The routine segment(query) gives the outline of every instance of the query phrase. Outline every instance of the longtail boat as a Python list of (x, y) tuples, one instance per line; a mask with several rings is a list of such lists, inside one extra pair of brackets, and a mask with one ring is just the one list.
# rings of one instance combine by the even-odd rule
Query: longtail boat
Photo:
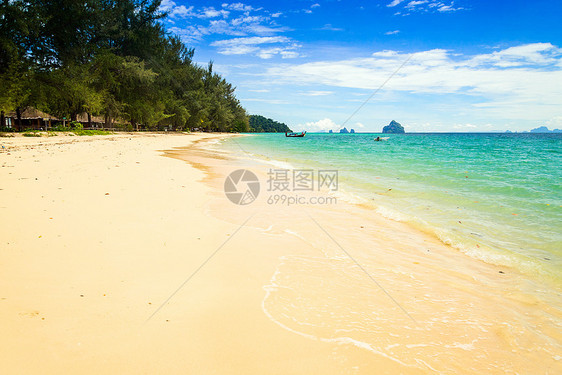
[(295, 132), (286, 132), (285, 135), (287, 137), (304, 137), (306, 135), (306, 131), (304, 131), (299, 133)]

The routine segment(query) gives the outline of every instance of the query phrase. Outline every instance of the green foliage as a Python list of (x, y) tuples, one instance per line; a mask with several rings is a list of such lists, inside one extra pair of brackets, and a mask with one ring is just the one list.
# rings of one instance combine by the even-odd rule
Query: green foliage
[(69, 124), (71, 129), (73, 129), (73, 131), (79, 131), (83, 130), (83, 125), (79, 122), (75, 121), (71, 121)]
[[(70, 130), (65, 130), (67, 133), (67, 135), (85, 136), (104, 135), (110, 135), (115, 133), (110, 131), (98, 130), (85, 130), (80, 127)], [(25, 137), (41, 137), (45, 136), (49, 137), (59, 135), (53, 131), (47, 131), (29, 130), (21, 134)], [(0, 133), (0, 137), (13, 137), (13, 135), (6, 133)]]
[[(179, 130), (199, 128), (209, 131), (248, 131), (248, 116), (234, 95), (235, 88), (213, 71), (212, 62), (206, 68), (193, 63), (194, 51), (183, 44), (178, 37), (169, 35), (163, 28), (160, 20), (167, 16), (159, 11), (161, 0), (13, 0), (0, 2), (0, 110), (8, 111), (32, 106), (47, 113), (74, 121), (84, 112), (97, 116), (105, 116), (107, 124), (113, 120), (133, 129), (160, 129), (164, 127)], [(57, 127), (56, 131), (65, 131), (71, 128), (64, 129)]]
[(249, 132), (249, 124), (248, 120), (241, 118), (239, 118), (233, 121), (233, 125), (231, 131), (234, 132)]
[(63, 132), (71, 131), (71, 128), (66, 126), (64, 126), (61, 124), (57, 124), (57, 125), (52, 127), (52, 131), (56, 131)]
[(291, 129), (287, 125), (259, 115), (251, 115), (249, 118), (249, 131), (252, 132), (291, 132)]
[(0, 110), (7, 111), (23, 105), (32, 100), (30, 87), (34, 76), (34, 68), (32, 59), (28, 53), (38, 36), (37, 26), (34, 22), (37, 18), (36, 8), (27, 6), (27, 2), (15, 0), (13, 1), (2, 1), (0, 7)]
[(100, 130), (85, 130), (82, 129), (78, 130), (74, 130), (71, 132), (78, 136), (86, 136), (103, 135), (107, 135), (114, 134), (113, 132)]

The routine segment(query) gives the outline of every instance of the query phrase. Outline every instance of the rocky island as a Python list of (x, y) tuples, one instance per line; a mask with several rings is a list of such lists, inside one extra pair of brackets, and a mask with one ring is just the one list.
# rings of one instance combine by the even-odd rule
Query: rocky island
[[(355, 131), (356, 130), (352, 129), (349, 130), (345, 127), (341, 129), (340, 128), (339, 133), (344, 134), (356, 133), (355, 132)], [(332, 131), (329, 132), (332, 133)]]
[(387, 126), (383, 127), (382, 133), (386, 133), (401, 134), (405, 133), (405, 131), (401, 124), (393, 120)]

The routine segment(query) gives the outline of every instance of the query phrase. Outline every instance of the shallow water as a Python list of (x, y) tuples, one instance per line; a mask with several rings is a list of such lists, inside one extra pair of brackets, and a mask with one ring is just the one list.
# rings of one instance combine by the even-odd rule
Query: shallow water
[(274, 168), (338, 169), (340, 197), (362, 202), (388, 218), (406, 222), (435, 236), (470, 256), (490, 263), (514, 267), (525, 273), (562, 284), (562, 230), (562, 134), (419, 134), (389, 135), (387, 140), (380, 142), (373, 141), (377, 134), (308, 134), (303, 138), (286, 139), (283, 134), (267, 134), (227, 139), (223, 146), (238, 154), (274, 161)]
[[(267, 192), (257, 197), (260, 201), (244, 207), (234, 205), (210, 211), (223, 218), (233, 218), (242, 209), (259, 211), (255, 221), (273, 244), (282, 239), (287, 243), (274, 273), (264, 287), (262, 308), (266, 316), (283, 329), (318, 343), (334, 344), (332, 354), (348, 365), (348, 373), (451, 373), (506, 373), (553, 374), (562, 371), (561, 290), (555, 267), (548, 268), (531, 253), (504, 248), (493, 228), (496, 211), (479, 210), (471, 194), (486, 197), (487, 182), (471, 185), (468, 180), (477, 176), (510, 176), (508, 172), (493, 173), (487, 168), (478, 166), (458, 172), (446, 165), (445, 153), (459, 165), (478, 164), (474, 155), (434, 147), (435, 156), (412, 153), (373, 141), (374, 135), (313, 135), (309, 145), (274, 134), (229, 139), (219, 148), (232, 154), (219, 176), (226, 176), (234, 167), (255, 170), (265, 191), (269, 169), (297, 168), (338, 169), (340, 178), (337, 204), (324, 207), (279, 206), (266, 203)], [(546, 245), (546, 257), (557, 262), (555, 246), (551, 252)], [(491, 229), (469, 215), (480, 215), (490, 223)], [(508, 264), (528, 273), (528, 277), (513, 269), (492, 264)], [(402, 144), (415, 149), (412, 140), (401, 139)], [(509, 212), (510, 220), (524, 214), (520, 212)], [(509, 203), (509, 193), (496, 194)], [(444, 246), (443, 242), (451, 244), (463, 252)], [(500, 223), (508, 228), (512, 223), (506, 220)], [(510, 238), (522, 250), (522, 243)], [(224, 180), (220, 179), (216, 186), (220, 189)], [(343, 199), (361, 204), (346, 204)], [(417, 170), (423, 165), (429, 165), (423, 171)]]

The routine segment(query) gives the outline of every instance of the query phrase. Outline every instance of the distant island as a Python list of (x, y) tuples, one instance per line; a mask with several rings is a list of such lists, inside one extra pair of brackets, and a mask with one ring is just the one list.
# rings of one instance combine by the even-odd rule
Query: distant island
[(406, 132), (405, 131), (401, 124), (393, 120), (387, 126), (383, 127), (382, 133), (402, 134)]
[[(350, 134), (355, 133), (355, 130), (353, 129), (348, 130), (345, 126), (344, 128), (340, 129), (339, 132), (341, 134)], [(333, 134), (334, 132), (333, 130), (329, 130), (329, 132), (327, 133)]]
[(513, 132), (509, 130), (506, 131), (506, 133), (562, 133), (562, 129), (557, 129), (549, 130), (548, 127), (544, 126), (539, 126), (541, 127), (535, 128), (529, 131), (517, 132)]
[(548, 127), (544, 126), (540, 126), (540, 127), (530, 130), (530, 133), (562, 133), (562, 129), (557, 129), (549, 130)]
[(250, 132), (261, 133), (278, 133), (293, 132), (286, 124), (278, 122), (269, 118), (259, 115), (249, 115), (249, 122)]

